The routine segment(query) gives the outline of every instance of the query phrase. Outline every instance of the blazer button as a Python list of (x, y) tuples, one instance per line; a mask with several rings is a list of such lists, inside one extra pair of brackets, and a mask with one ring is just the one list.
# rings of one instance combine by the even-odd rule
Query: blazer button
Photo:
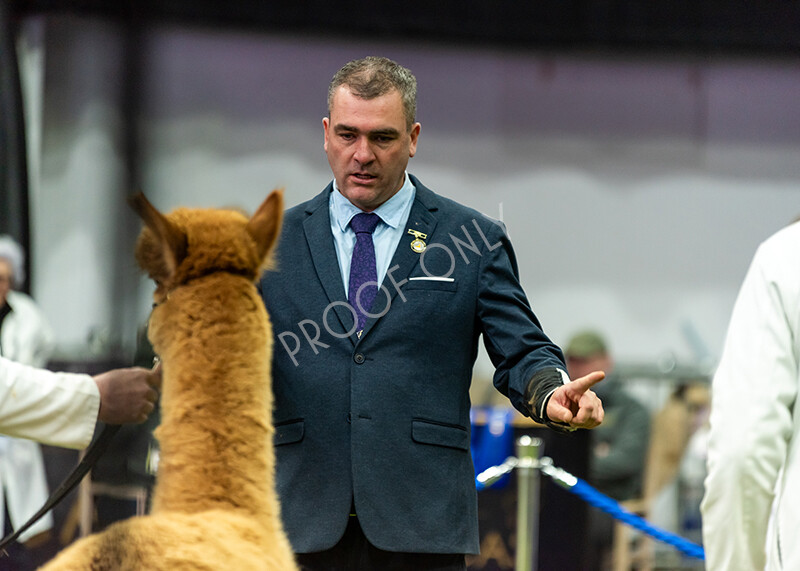
[(355, 354), (354, 359), (355, 363), (360, 364), (364, 363), (365, 359), (364, 355), (360, 353), (356, 353), (358, 354)]

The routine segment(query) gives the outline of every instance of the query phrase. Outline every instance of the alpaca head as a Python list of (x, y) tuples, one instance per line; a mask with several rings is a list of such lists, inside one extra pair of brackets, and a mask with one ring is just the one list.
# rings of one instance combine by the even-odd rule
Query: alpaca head
[(243, 276), (254, 282), (263, 268), (267, 266), (280, 231), (283, 211), (282, 191), (276, 190), (269, 195), (249, 220), (239, 212), (228, 210), (179, 208), (168, 215), (160, 214), (141, 192), (130, 198), (130, 204), (145, 223), (136, 245), (135, 256), (138, 263), (156, 283), (154, 301), (158, 304), (165, 300), (172, 290), (194, 279), (217, 272), (226, 272)]

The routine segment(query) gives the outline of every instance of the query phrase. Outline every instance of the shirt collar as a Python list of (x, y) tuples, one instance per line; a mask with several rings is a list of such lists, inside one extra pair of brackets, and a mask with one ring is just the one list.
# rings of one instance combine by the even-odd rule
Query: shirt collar
[[(393, 228), (397, 227), (405, 221), (401, 219), (407, 210), (408, 204), (413, 200), (415, 188), (407, 172), (405, 174), (404, 183), (400, 190), (388, 200), (373, 211), (384, 223)], [(354, 205), (339, 192), (335, 179), (334, 178), (330, 202), (331, 214), (341, 231), (345, 232), (351, 219), (362, 211)]]

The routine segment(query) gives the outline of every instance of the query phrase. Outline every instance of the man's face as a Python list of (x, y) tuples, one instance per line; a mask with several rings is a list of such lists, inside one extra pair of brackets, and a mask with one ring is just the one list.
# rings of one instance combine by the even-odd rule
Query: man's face
[(415, 155), (418, 136), (421, 128), (418, 122), (408, 132), (400, 93), (396, 90), (369, 100), (362, 99), (353, 95), (346, 86), (340, 86), (335, 92), (331, 103), (330, 116), (323, 119), (324, 137), (324, 147), (339, 190), (348, 200), (363, 211), (371, 212), (390, 198), (402, 187), (408, 160)]
[(6, 302), (7, 295), (11, 288), (12, 278), (12, 269), (10, 264), (5, 258), (0, 258), (0, 305), (2, 305)]

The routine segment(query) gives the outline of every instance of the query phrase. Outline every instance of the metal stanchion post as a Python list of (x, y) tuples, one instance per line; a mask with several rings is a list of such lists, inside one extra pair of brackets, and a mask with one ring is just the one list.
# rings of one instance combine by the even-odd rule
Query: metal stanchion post
[(519, 438), (516, 443), (518, 494), (516, 558), (516, 571), (531, 571), (535, 568), (538, 555), (539, 490), (539, 473), (538, 466), (543, 444), (541, 439), (524, 435)]

